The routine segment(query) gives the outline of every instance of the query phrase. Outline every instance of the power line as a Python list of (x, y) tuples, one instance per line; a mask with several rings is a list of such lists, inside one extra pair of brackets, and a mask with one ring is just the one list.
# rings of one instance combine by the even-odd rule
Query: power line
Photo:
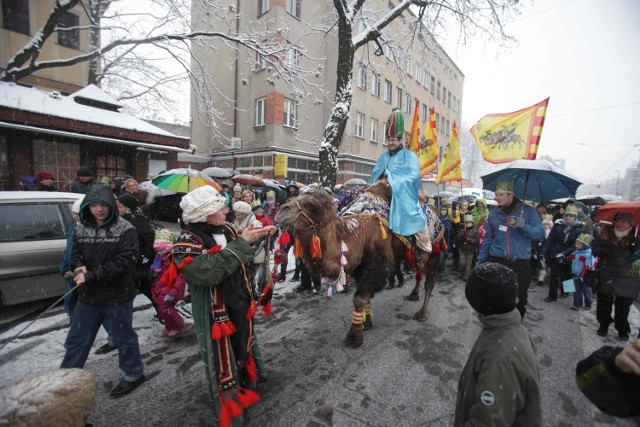
[(594, 108), (585, 110), (578, 111), (559, 114), (549, 115), (545, 116), (548, 118), (562, 117), (563, 116), (579, 114), (589, 112), (609, 109), (618, 108), (631, 105), (640, 104), (640, 101), (635, 101), (633, 102), (626, 103), (624, 104), (620, 104), (603, 107)]

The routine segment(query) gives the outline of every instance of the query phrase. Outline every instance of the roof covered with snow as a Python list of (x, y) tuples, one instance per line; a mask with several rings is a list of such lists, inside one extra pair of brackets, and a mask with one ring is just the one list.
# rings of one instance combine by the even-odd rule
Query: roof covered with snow
[(124, 112), (107, 110), (93, 106), (85, 105), (76, 102), (76, 98), (88, 99), (116, 107), (120, 105), (117, 101), (93, 85), (84, 88), (68, 97), (56, 92), (47, 92), (32, 88), (25, 87), (12, 83), (0, 82), (0, 108), (3, 107), (40, 114), (51, 117), (56, 117), (94, 124), (181, 139), (185, 139), (150, 124), (138, 118)]

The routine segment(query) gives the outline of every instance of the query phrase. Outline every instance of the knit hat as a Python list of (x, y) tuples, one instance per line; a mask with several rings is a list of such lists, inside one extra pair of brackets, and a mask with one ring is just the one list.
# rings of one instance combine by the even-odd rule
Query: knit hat
[(588, 247), (590, 246), (593, 239), (594, 238), (590, 235), (586, 233), (582, 233), (576, 238), (576, 242), (579, 242), (583, 244)]
[(183, 219), (190, 223), (194, 223), (205, 222), (208, 216), (214, 214), (226, 206), (226, 198), (219, 194), (218, 190), (208, 185), (206, 185), (195, 189), (183, 196), (180, 206), (183, 211)]
[(515, 184), (513, 181), (501, 181), (496, 184), (496, 188), (495, 193), (504, 192), (509, 193), (513, 193)]
[(620, 211), (614, 215), (613, 221), (617, 221), (622, 220), (628, 222), (631, 226), (635, 226), (636, 222), (634, 215), (628, 212)]
[(509, 312), (515, 308), (517, 285), (517, 276), (510, 268), (497, 263), (488, 262), (477, 265), (471, 272), (465, 288), (465, 295), (471, 307), (481, 314), (486, 316), (494, 314), (500, 314)]
[(84, 197), (81, 197), (74, 202), (71, 209), (73, 214), (79, 215), (80, 213), (82, 203), (84, 199)]
[(136, 210), (138, 207), (138, 202), (136, 198), (132, 195), (130, 194), (123, 194), (117, 198), (117, 201), (121, 204), (125, 206), (132, 211)]
[(174, 238), (174, 233), (167, 229), (159, 229), (155, 231), (155, 239), (153, 245), (154, 250), (161, 249), (166, 253), (170, 252), (173, 244)]
[(474, 223), (473, 216), (471, 215), (464, 215), (464, 221), (465, 223), (468, 222)]
[(240, 184), (236, 184), (233, 188), (233, 191), (236, 192), (242, 192), (242, 188)]
[(398, 108), (394, 108), (391, 113), (386, 123), (386, 139), (393, 138), (402, 140), (404, 135), (404, 115)]
[(567, 216), (568, 215), (573, 216), (577, 218), (578, 216), (578, 211), (577, 207), (571, 204), (570, 204), (566, 206), (563, 216)]
[(91, 171), (88, 167), (84, 166), (81, 166), (81, 167), (77, 169), (76, 176), (81, 177), (89, 177), (93, 176)]
[(252, 211), (255, 212), (257, 212), (259, 210), (264, 211), (264, 209), (262, 205), (260, 204), (256, 204), (256, 205), (252, 207)]
[(233, 207), (233, 211), (237, 213), (241, 213), (246, 215), (250, 214), (252, 210), (251, 205), (243, 201), (238, 201), (234, 203)]
[(583, 203), (579, 201), (576, 201), (572, 204), (575, 206), (579, 208), (584, 212), (586, 212), (586, 205)]
[(54, 180), (54, 177), (52, 173), (48, 171), (42, 171), (44, 172), (39, 172), (36, 176), (37, 181), (40, 182), (47, 179)]

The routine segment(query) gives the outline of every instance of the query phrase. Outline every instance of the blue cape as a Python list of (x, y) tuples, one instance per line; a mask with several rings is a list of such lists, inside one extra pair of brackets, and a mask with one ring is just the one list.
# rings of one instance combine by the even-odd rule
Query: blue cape
[(371, 179), (372, 183), (379, 179), (382, 174), (386, 171), (387, 178), (393, 190), (393, 194), (390, 209), (390, 227), (395, 233), (406, 236), (415, 234), (425, 228), (425, 219), (419, 203), (418, 196), (420, 185), (420, 171), (418, 157), (409, 150), (402, 148), (392, 156), (388, 151), (380, 156), (372, 172)]

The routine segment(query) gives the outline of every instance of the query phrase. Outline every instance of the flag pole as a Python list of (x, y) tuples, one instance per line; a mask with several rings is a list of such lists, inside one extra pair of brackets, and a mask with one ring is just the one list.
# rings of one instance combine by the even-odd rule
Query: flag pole
[(526, 192), (528, 184), (529, 176), (529, 172), (527, 169), (525, 180), (525, 184), (524, 188), (522, 201), (521, 204), (521, 208), (520, 217), (523, 217), (524, 205), (526, 197)]

